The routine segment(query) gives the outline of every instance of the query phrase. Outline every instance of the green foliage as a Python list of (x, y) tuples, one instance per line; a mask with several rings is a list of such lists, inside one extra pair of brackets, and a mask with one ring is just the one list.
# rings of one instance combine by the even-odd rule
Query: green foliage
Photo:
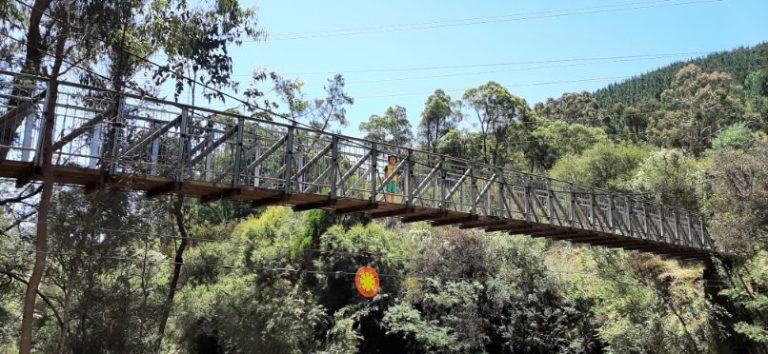
[(744, 321), (740, 321), (735, 324), (735, 331), (746, 336), (751, 340), (758, 343), (768, 344), (768, 323), (765, 316), (768, 312), (768, 295), (765, 290), (768, 289), (768, 252), (764, 251), (760, 251), (751, 258), (740, 268), (744, 273), (737, 275), (741, 278), (739, 282), (735, 282), (732, 287), (722, 290), (719, 294), (729, 298), (739, 306), (745, 309), (750, 313), (756, 314), (751, 322)]
[(659, 202), (672, 206), (695, 209), (699, 206), (696, 193), (702, 167), (700, 163), (678, 150), (661, 149), (652, 153), (639, 167), (635, 175), (629, 183), (635, 190), (649, 193)]
[(482, 157), (485, 162), (502, 166), (506, 161), (502, 152), (509, 148), (509, 143), (519, 136), (520, 128), (516, 123), (521, 120), (529, 109), (525, 100), (512, 94), (503, 86), (493, 81), (489, 81), (488, 83), (466, 90), (462, 98), (463, 105), (472, 110), (478, 124), (482, 150)]
[(628, 143), (620, 143), (602, 142), (595, 145), (578, 155), (567, 155), (556, 163), (550, 171), (550, 175), (554, 178), (581, 183), (592, 186), (620, 189), (627, 189), (630, 181), (636, 173), (640, 165), (650, 155), (650, 147)]
[(275, 353), (303, 353), (314, 346), (313, 334), (316, 327), (325, 321), (325, 314), (322, 308), (314, 302), (310, 292), (300, 290), (300, 286), (291, 280), (278, 278), (266, 283), (257, 280), (255, 275), (235, 272), (217, 279), (213, 284), (197, 286), (188, 290), (179, 298), (176, 317), (177, 325), (185, 324), (179, 329), (187, 329), (180, 334), (187, 343), (187, 351), (198, 352), (203, 348), (196, 347), (196, 338), (202, 335), (215, 336), (219, 345), (230, 350), (240, 352), (253, 351)]
[(552, 98), (548, 98), (545, 103), (538, 103), (535, 107), (536, 112), (549, 120), (561, 121), (568, 123), (579, 123), (587, 125), (596, 125), (600, 124), (602, 120), (600, 107), (591, 94), (586, 92), (574, 93), (568, 92), (556, 99)]
[[(300, 79), (288, 80), (273, 72), (269, 75), (273, 83), (274, 90), (287, 107), (287, 116), (294, 120), (304, 121), (313, 128), (322, 131), (346, 126), (348, 122), (346, 116), (346, 107), (353, 104), (354, 100), (345, 90), (346, 82), (342, 75), (338, 74), (327, 80), (327, 84), (324, 88), (326, 96), (312, 100), (307, 99), (302, 91), (305, 83)], [(246, 93), (251, 98), (258, 98), (264, 94), (252, 86)], [(266, 100), (263, 104), (269, 108), (276, 109), (281, 106), (276, 102)], [(254, 102), (249, 109), (257, 114), (264, 113), (258, 109), (258, 104)], [(256, 75), (256, 79), (261, 79), (262, 75)], [(264, 119), (272, 120), (268, 114)]]
[(547, 169), (551, 168), (553, 164), (563, 156), (568, 154), (577, 155), (596, 143), (607, 141), (607, 137), (603, 128), (596, 127), (592, 127), (578, 123), (570, 124), (562, 120), (556, 120), (552, 121), (545, 121), (534, 129), (528, 138), (532, 140), (537, 144), (534, 151), (529, 151), (528, 156), (539, 169)]
[(670, 147), (683, 148), (686, 152), (696, 155), (700, 154), (707, 148), (711, 138), (718, 134), (720, 130), (736, 122), (746, 119), (743, 101), (743, 91), (741, 86), (733, 84), (730, 73), (716, 72), (707, 73), (695, 65), (688, 65), (677, 73), (669, 89), (664, 90), (661, 95), (661, 102), (663, 109), (652, 116), (648, 129), (651, 139), (665, 146)]
[(362, 122), (359, 127), (360, 130), (366, 133), (365, 139), (397, 146), (410, 146), (413, 139), (410, 123), (407, 118), (405, 108), (401, 106), (388, 107), (383, 116), (376, 115), (372, 115), (367, 122)]
[(418, 127), (418, 136), (426, 149), (430, 151), (436, 151), (437, 146), (448, 133), (456, 128), (457, 124), (461, 121), (462, 117), (460, 110), (460, 102), (455, 102), (451, 101), (451, 97), (442, 90), (438, 89), (431, 95), (427, 99)]
[(702, 186), (703, 206), (712, 216), (710, 220), (710, 229), (719, 247), (734, 253), (748, 255), (768, 246), (768, 185), (768, 142), (760, 141), (747, 150), (737, 150), (727, 149), (716, 152), (708, 169), (706, 183)]
[(707, 155), (711, 156), (711, 155), (720, 150), (729, 149), (746, 149), (752, 146), (758, 139), (758, 135), (753, 131), (747, 127), (745, 123), (736, 123), (721, 131), (712, 141), (711, 148), (707, 150)]

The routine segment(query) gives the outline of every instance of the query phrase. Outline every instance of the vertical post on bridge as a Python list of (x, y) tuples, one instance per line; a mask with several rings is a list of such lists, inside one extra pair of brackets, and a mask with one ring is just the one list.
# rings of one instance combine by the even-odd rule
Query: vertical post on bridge
[(102, 123), (98, 123), (93, 127), (91, 131), (91, 135), (89, 156), (89, 168), (95, 169), (99, 160), (100, 155), (100, 148), (102, 144), (101, 137), (102, 139)]
[[(150, 174), (153, 175), (157, 175), (157, 165), (159, 160), (160, 144), (160, 138), (156, 138), (152, 140), (151, 151), (151, 155), (150, 159), (151, 163)], [(155, 129), (158, 127), (153, 123), (153, 129)]]
[(610, 229), (610, 232), (613, 233), (615, 229), (614, 226), (614, 212), (615, 208), (613, 195), (612, 194), (608, 194), (609, 203), (608, 204), (608, 225)]
[[(207, 182), (212, 174), (212, 164), (213, 160), (211, 157), (211, 152), (204, 157), (204, 165), (203, 180)], [(213, 120), (209, 119), (206, 125), (205, 138), (205, 147), (212, 143), (214, 139), (213, 124)]]
[(665, 211), (663, 206), (659, 206), (657, 207), (659, 218), (659, 223), (660, 241), (665, 242), (667, 241), (665, 237), (665, 229), (664, 225), (665, 225), (664, 211)]
[(179, 132), (179, 139), (177, 160), (178, 166), (176, 173), (176, 181), (179, 182), (183, 181), (185, 175), (186, 163), (186, 150), (188, 139), (188, 129), (189, 119), (188, 110), (186, 107), (182, 107), (181, 118)]
[(689, 248), (694, 246), (693, 241), (693, 230), (690, 212), (686, 212), (687, 225), (688, 243)]
[(575, 227), (575, 217), (576, 197), (575, 195), (573, 183), (569, 183), (569, 194), (570, 202), (567, 204), (569, 205), (568, 214), (569, 225), (572, 227)]
[(413, 203), (413, 192), (412, 188), (413, 180), (413, 167), (414, 169), (412, 158), (413, 151), (410, 149), (407, 150), (406, 160), (404, 165), (406, 169), (405, 174), (404, 184), (405, 194), (405, 205), (410, 207)]
[(675, 224), (674, 233), (675, 243), (679, 243), (682, 241), (680, 237), (680, 236), (679, 213), (677, 209), (674, 209), (674, 220)]
[(632, 221), (631, 213), (633, 212), (633, 206), (628, 196), (624, 196), (625, 204), (625, 209), (626, 215), (625, 220), (626, 227), (629, 234), (629, 235), (626, 236), (633, 236), (633, 232)]
[(112, 142), (111, 160), (109, 166), (109, 173), (113, 175), (116, 171), (119, 163), (119, 156), (121, 136), (125, 127), (124, 120), (124, 113), (125, 109), (124, 100), (122, 96), (118, 96), (116, 117), (115, 117), (113, 125), (113, 130), (114, 134), (111, 138)]
[(445, 211), (447, 208), (447, 201), (448, 203), (447, 196), (447, 167), (445, 161), (445, 157), (441, 155), (440, 160), (440, 186), (439, 190), (440, 196), (440, 207), (441, 211)]
[(284, 161), (285, 166), (284, 173), (284, 194), (290, 194), (292, 190), (292, 184), (291, 177), (293, 173), (292, 168), (294, 157), (293, 155), (294, 151), (294, 144), (295, 126), (290, 126), (287, 131), (286, 145), (286, 149)]
[(371, 160), (370, 177), (370, 203), (376, 203), (377, 190), (376, 192), (377, 186), (377, 158), (378, 156), (376, 143), (371, 143), (371, 152), (370, 156)]
[[(238, 121), (237, 126), (234, 159), (232, 181), (232, 188), (236, 188), (240, 187), (241, 183), (241, 169), (243, 146), (244, 124), (244, 117), (238, 117)], [(206, 155), (206, 165), (209, 158)], [(206, 168), (206, 174), (207, 172), (207, 166)]]
[(649, 224), (649, 217), (647, 209), (647, 203), (643, 201), (642, 207), (643, 205), (643, 232), (646, 236), (644, 238), (648, 239), (649, 229), (650, 231)]
[(43, 106), (43, 115), (38, 132), (38, 136), (34, 159), (32, 164), (36, 167), (42, 167), (42, 155), (43, 143), (45, 127), (45, 116), (48, 112), (46, 110), (49, 104), (50, 96), (50, 82), (46, 82), (46, 92), (44, 101)]
[(497, 168), (496, 172), (499, 177), (496, 182), (498, 186), (498, 195), (497, 199), (498, 205), (498, 214), (492, 216), (497, 216), (500, 218), (504, 218), (505, 214), (505, 206), (504, 202), (505, 198), (504, 196), (505, 190), (505, 180), (502, 168)]
[[(31, 148), (32, 144), (32, 136), (37, 118), (37, 114), (33, 113), (27, 113), (25, 119), (24, 126), (24, 130), (22, 144), (22, 156), (21, 160), (26, 162), (29, 158)], [(42, 133), (38, 135), (41, 137)]]
[(596, 217), (597, 209), (596, 211), (597, 205), (595, 195), (593, 192), (589, 192), (590, 198), (590, 221), (592, 225), (592, 229), (595, 231), (599, 230), (598, 229), (598, 224), (599, 224), (596, 220), (595, 215)]
[(473, 215), (476, 214), (476, 207), (477, 189), (476, 191), (477, 182), (476, 178), (474, 174), (474, 170), (470, 168), (470, 175), (469, 173), (470, 181), (470, 199), (469, 197), (470, 208), (469, 213)]
[(522, 178), (525, 180), (524, 193), (524, 205), (525, 221), (530, 222), (532, 218), (531, 212), (534, 210), (531, 206), (530, 194), (531, 188), (530, 177), (526, 176)]
[(329, 197), (332, 199), (338, 199), (338, 188), (339, 166), (338, 162), (339, 158), (339, 137), (333, 134), (331, 144), (331, 155), (330, 178), (330, 182), (329, 184), (330, 188)]
[(547, 179), (545, 182), (547, 193), (547, 216), (548, 220), (551, 225), (554, 225), (553, 218), (554, 213), (553, 212), (553, 204), (554, 200), (553, 195), (553, 191), (551, 185), (551, 180)]

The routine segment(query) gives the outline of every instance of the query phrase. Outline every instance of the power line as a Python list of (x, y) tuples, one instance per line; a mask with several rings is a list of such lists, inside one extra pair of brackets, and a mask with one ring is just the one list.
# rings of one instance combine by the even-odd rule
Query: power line
[(556, 10), (481, 17), (474, 17), (455, 20), (446, 20), (365, 28), (332, 30), (326, 31), (301, 32), (277, 34), (270, 36), (272, 40), (278, 41), (347, 36), (378, 33), (386, 33), (454, 27), (470, 26), (495, 23), (512, 22), (547, 18), (626, 11), (668, 7), (706, 3), (719, 2), (723, 0), (705, 0), (683, 1), (659, 0), (661, 1), (638, 2)]
[[(511, 84), (503, 85), (506, 87), (521, 87), (540, 86), (570, 83), (592, 82), (597, 81), (608, 81), (633, 77), (634, 75), (626, 75), (624, 76), (603, 77), (572, 80), (549, 81), (529, 83), (515, 84)], [(355, 99), (386, 98), (393, 97), (425, 95), (423, 92), (401, 92), (399, 93), (391, 93), (356, 97)], [(467, 89), (457, 89), (443, 89), (444, 92), (460, 92)]]
[[(570, 80), (563, 80), (536, 82), (530, 83), (508, 84), (502, 85), (505, 87), (525, 87), (542, 86), (585, 82), (606, 81), (635, 78), (641, 77), (637, 74), (620, 76), (589, 78)], [(362, 99), (385, 98), (405, 96), (409, 96), (424, 95), (424, 92), (417, 92), (412, 92), (388, 93), (354, 97), (356, 99)], [(731, 66), (715, 67), (707, 66), (705, 70), (717, 70), (750, 69), (759, 68), (768, 65), (768, 61), (764, 64), (760, 64), (743, 66)], [(467, 88), (454, 88), (450, 89), (441, 89), (447, 93), (451, 93), (464, 92)], [(397, 78), (389, 80), (393, 81), (407, 80), (410, 78)], [(381, 82), (385, 82), (388, 80), (377, 80), (373, 81), (368, 81), (368, 83)], [(501, 72), (505, 72), (509, 70), (500, 70), (496, 71), (490, 71), (485, 73)], [(431, 78), (431, 77), (417, 77), (409, 79), (414, 79)], [(566, 66), (587, 65), (592, 65), (591, 64), (575, 64)], [(433, 77), (441, 77), (454, 76), (453, 74)], [(685, 63), (673, 63), (669, 65), (683, 64)], [(456, 76), (465, 75), (463, 73), (454, 75)], [(548, 67), (539, 67), (543, 69)], [(593, 63), (596, 64), (604, 64), (602, 63)], [(528, 69), (519, 69), (522, 70), (530, 70)]]
[(578, 63), (559, 65), (537, 66), (511, 69), (495, 70), (475, 72), (452, 73), (428, 76), (406, 77), (391, 78), (376, 80), (360, 81), (354, 82), (358, 84), (379, 83), (412, 80), (419, 80), (440, 78), (479, 75), (501, 73), (510, 72), (527, 71), (541, 69), (547, 69), (573, 67), (593, 65), (600, 65), (636, 61), (661, 59), (665, 59), (674, 56), (651, 56), (653, 57), (648, 57), (613, 60), (609, 61), (599, 61)]
[[(619, 56), (591, 57), (575, 58), (549, 59), (525, 61), (514, 61), (456, 65), (429, 66), (425, 66), (398, 68), (381, 68), (361, 69), (330, 71), (301, 72), (289, 73), (283, 75), (288, 76), (332, 75), (339, 73), (345, 74), (362, 73), (380, 73), (439, 70), (450, 69), (458, 69), (496, 67), (530, 65), (567, 63), (574, 62), (598, 62), (603, 61), (628, 59), (641, 60), (654, 59), (657, 57), (669, 57), (704, 54), (711, 53), (706, 51), (692, 51), (690, 52), (662, 53), (650, 54), (638, 54)], [(239, 74), (231, 76), (236, 77), (249, 77), (253, 74)]]

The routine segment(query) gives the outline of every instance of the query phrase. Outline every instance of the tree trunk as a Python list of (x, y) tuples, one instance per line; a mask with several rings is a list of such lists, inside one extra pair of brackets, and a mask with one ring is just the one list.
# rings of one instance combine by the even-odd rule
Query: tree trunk
[(172, 210), (173, 215), (175, 219), (179, 233), (181, 237), (181, 241), (175, 253), (173, 273), (169, 286), (169, 290), (160, 319), (156, 348), (156, 352), (160, 352), (166, 326), (173, 304), (174, 299), (183, 262), (183, 254), (188, 244), (188, 236), (186, 228), (184, 224), (182, 207), (184, 198), (178, 194), (177, 200)]
[[(39, 74), (43, 58), (45, 57), (47, 49), (43, 46), (40, 25), (43, 14), (48, 8), (53, 0), (36, 0), (32, 7), (27, 31), (25, 59), (20, 72), (30, 74)], [(15, 137), (15, 131), (20, 126), (23, 121), (24, 115), (18, 114), (13, 116), (0, 120), (0, 145), (11, 146)], [(30, 96), (31, 91), (26, 89), (27, 81), (21, 77), (15, 77), (13, 88), (9, 105), (15, 107), (21, 104), (23, 101), (15, 97), (21, 97), (25, 98)], [(6, 146), (0, 149), (0, 160), (5, 159), (9, 150)]]
[(56, 119), (56, 107), (58, 88), (58, 76), (60, 72), (64, 53), (65, 45), (68, 35), (68, 26), (65, 25), (57, 40), (54, 64), (46, 94), (48, 98), (45, 110), (45, 120), (41, 156), (42, 192), (38, 208), (35, 244), (35, 260), (33, 270), (29, 280), (24, 299), (20, 338), (20, 346), (19, 353), (24, 354), (30, 354), (32, 346), (32, 330), (34, 319), (34, 312), (36, 296), (45, 268), (47, 253), (47, 218), (53, 191), (52, 148), (53, 132)]

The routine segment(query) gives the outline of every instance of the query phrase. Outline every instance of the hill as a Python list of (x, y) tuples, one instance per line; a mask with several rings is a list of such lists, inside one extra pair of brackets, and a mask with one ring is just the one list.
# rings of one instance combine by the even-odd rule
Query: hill
[(699, 66), (708, 71), (725, 71), (732, 74), (734, 81), (743, 85), (749, 73), (762, 69), (768, 69), (768, 41), (752, 47), (741, 47), (730, 51), (714, 53), (703, 57), (674, 63), (652, 71), (600, 89), (594, 92), (594, 96), (601, 107), (610, 107), (617, 102), (622, 102), (626, 104), (634, 104), (645, 99), (654, 98), (658, 99), (662, 91), (669, 86), (676, 72), (684, 66), (691, 63)]

